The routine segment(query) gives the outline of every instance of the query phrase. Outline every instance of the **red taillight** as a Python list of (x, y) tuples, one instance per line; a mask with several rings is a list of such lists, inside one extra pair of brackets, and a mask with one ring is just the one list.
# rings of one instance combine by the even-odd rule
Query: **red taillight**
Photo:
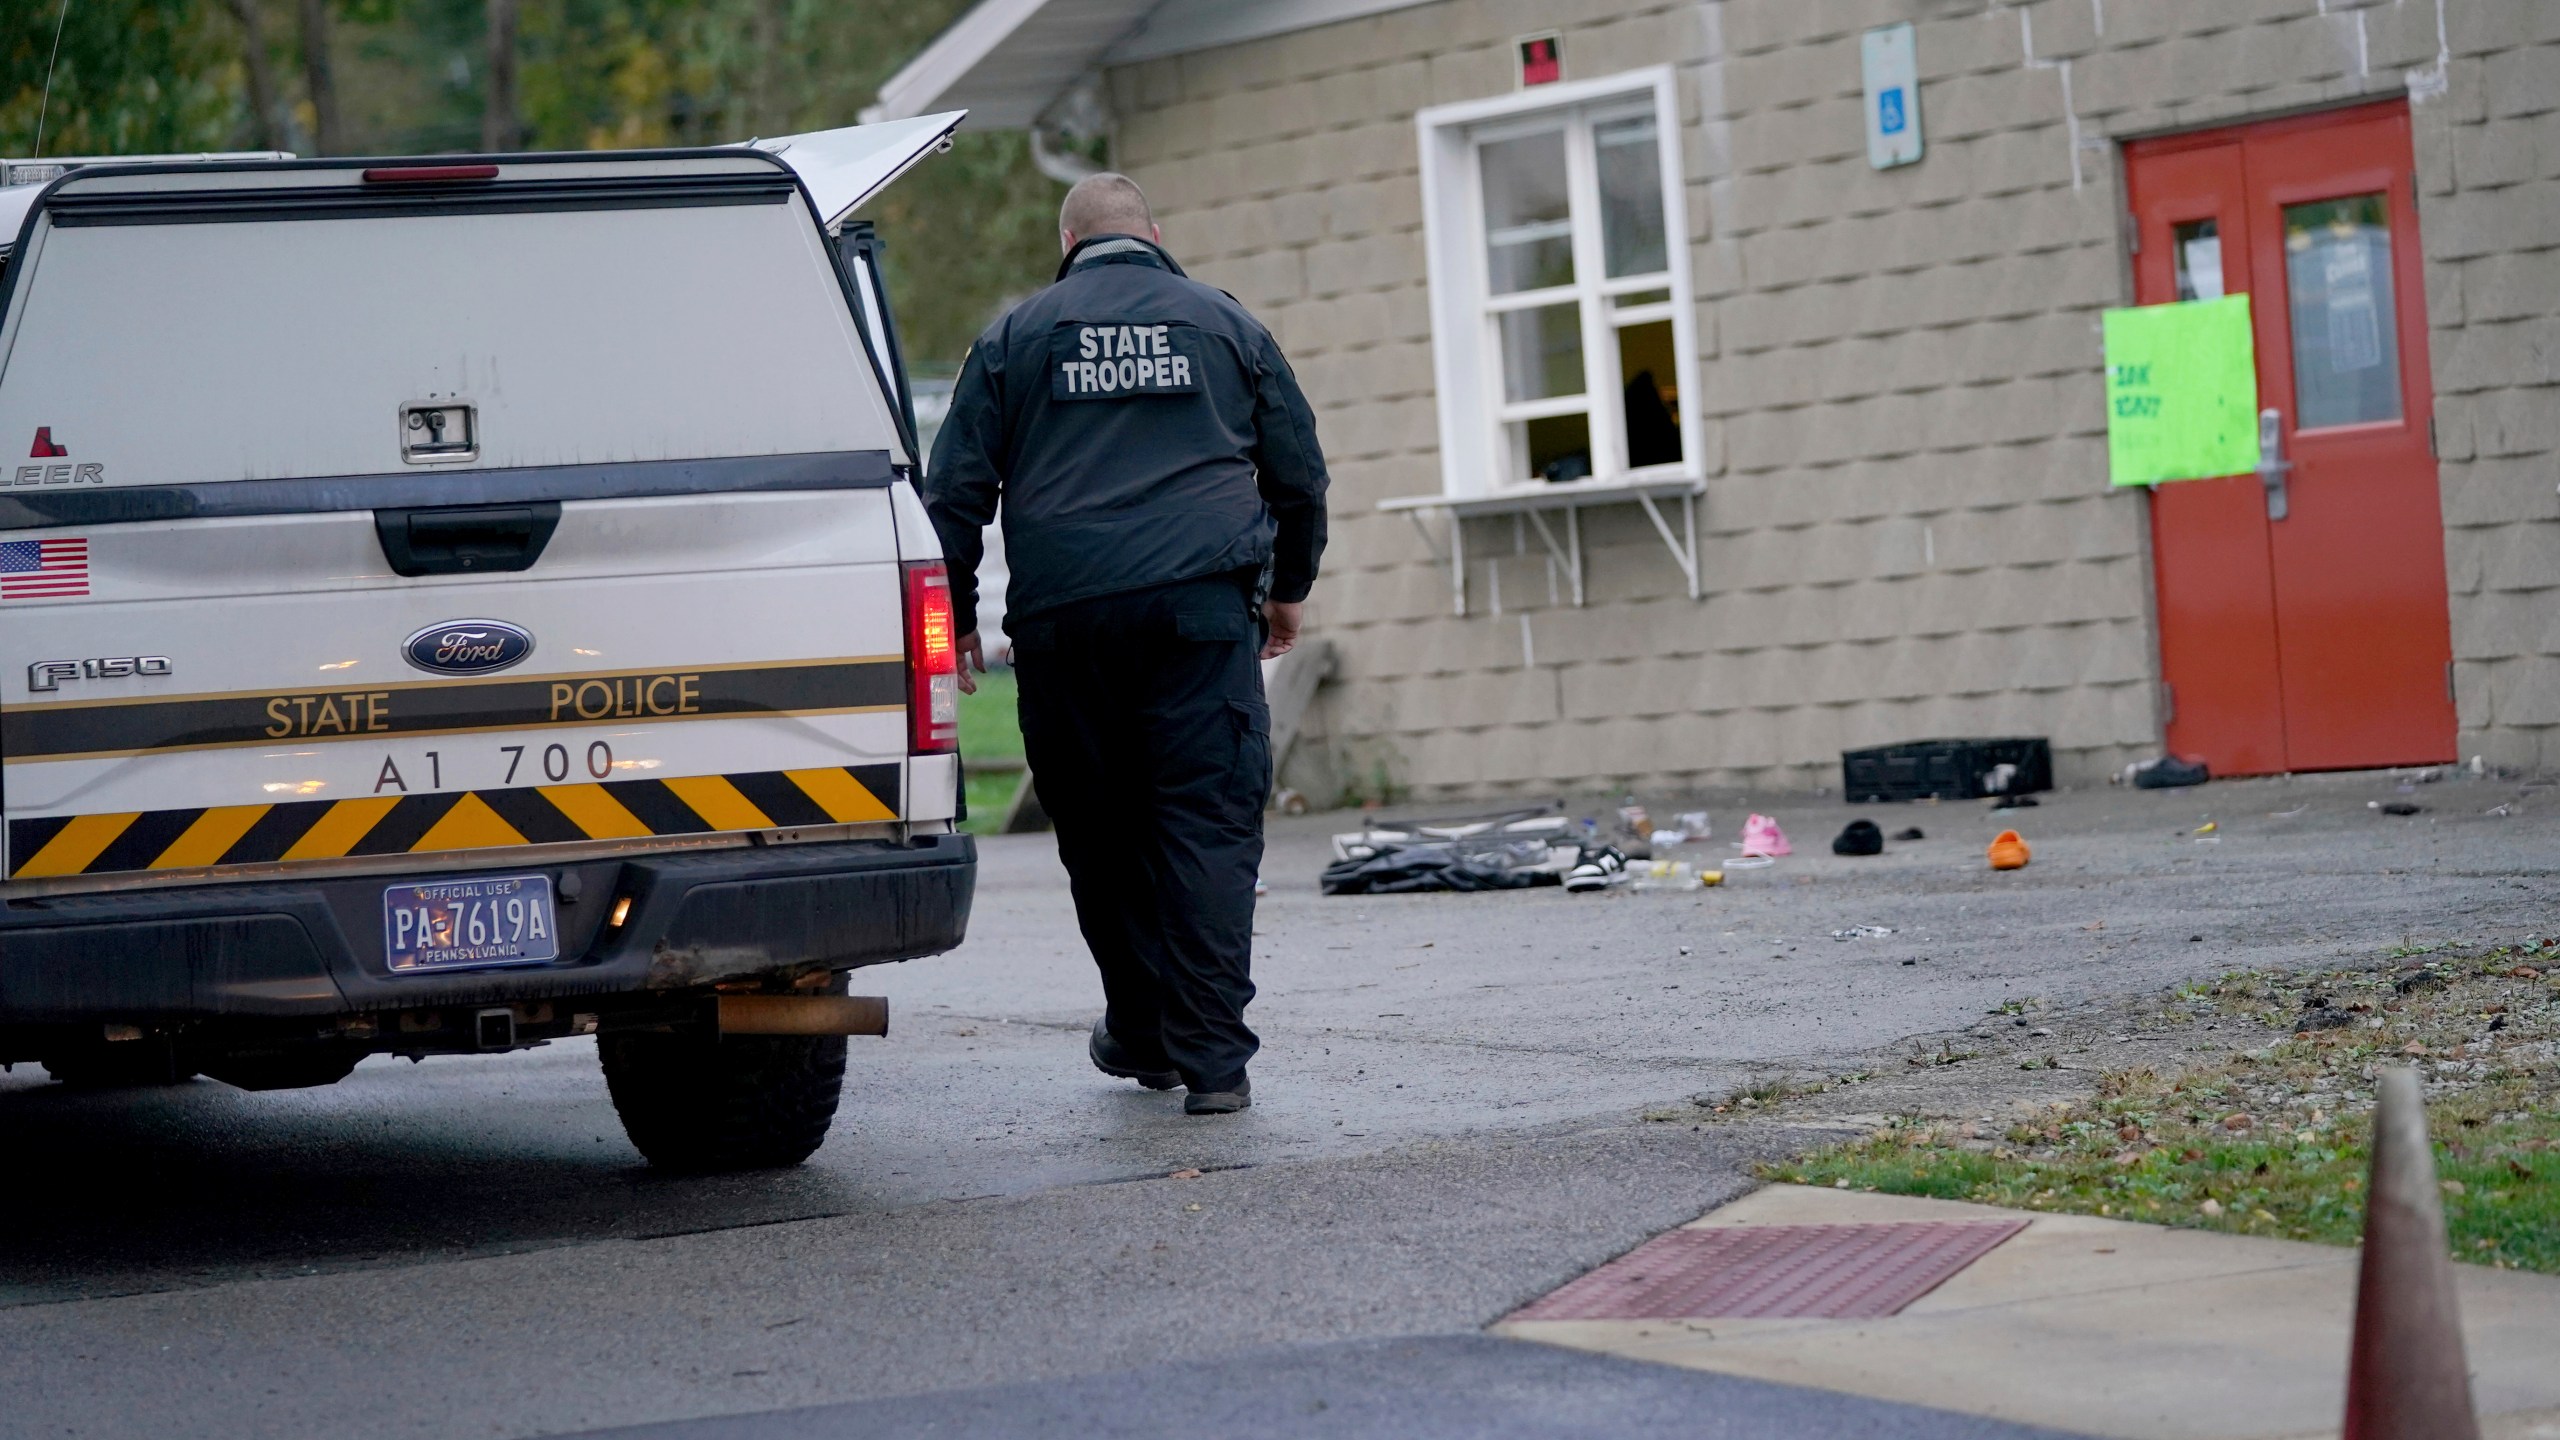
[(958, 655), (953, 604), (946, 566), (940, 561), (910, 562), (904, 565), (911, 747), (913, 753), (946, 753), (957, 749)]
[(366, 168), (361, 174), (365, 183), (428, 183), (491, 180), (498, 177), (499, 167), (493, 163), (455, 165), (405, 165)]

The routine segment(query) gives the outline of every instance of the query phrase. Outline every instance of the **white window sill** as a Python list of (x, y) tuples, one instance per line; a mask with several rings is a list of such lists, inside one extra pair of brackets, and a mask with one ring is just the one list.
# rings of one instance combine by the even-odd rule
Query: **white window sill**
[[(1696, 505), (1706, 485), (1698, 476), (1658, 471), (1570, 482), (1520, 484), (1477, 494), (1394, 497), (1377, 503), (1379, 511), (1407, 514), (1432, 555), (1452, 576), (1454, 614), (1468, 614), (1464, 522), (1470, 518), (1507, 514), (1524, 516), (1570, 581), (1573, 604), (1585, 604), (1584, 559), (1578, 513), (1591, 505), (1639, 503), (1687, 579), (1687, 593), (1694, 601), (1701, 593), (1696, 535)], [(1448, 542), (1445, 552), (1422, 521), (1423, 512), (1437, 510), (1449, 513)], [(1681, 524), (1676, 532), (1656, 502), (1664, 497), (1679, 501)], [(1548, 521), (1546, 512), (1564, 510), (1564, 534), (1560, 539)]]
[(1466, 517), (1547, 509), (1574, 508), (1603, 503), (1630, 502), (1649, 497), (1694, 496), (1703, 492), (1704, 480), (1692, 475), (1648, 473), (1556, 483), (1528, 482), (1470, 495), (1449, 494), (1397, 497), (1377, 502), (1380, 511), (1398, 512), (1446, 509)]

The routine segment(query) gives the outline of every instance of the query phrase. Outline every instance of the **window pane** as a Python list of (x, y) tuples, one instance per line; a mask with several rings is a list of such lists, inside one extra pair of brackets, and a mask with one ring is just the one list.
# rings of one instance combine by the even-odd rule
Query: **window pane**
[(1607, 276), (1611, 278), (1664, 271), (1668, 267), (1663, 199), (1655, 121), (1648, 115), (1596, 125), (1593, 131), (1600, 191)]
[(1570, 213), (1563, 132), (1559, 130), (1488, 143), (1480, 147), (1491, 293), (1498, 294), (1574, 283)]
[(1514, 427), (1515, 453), (1525, 460), (1525, 473), (1518, 478), (1564, 483), (1587, 478), (1592, 474), (1588, 415), (1579, 413), (1522, 422)]
[(2225, 295), (2218, 221), (2207, 219), (2174, 226), (2173, 257), (2177, 299), (2183, 301), (2221, 299)]
[(2397, 419), (2401, 413), (2389, 228), (2384, 196), (2370, 195), (2285, 207), (2284, 221), (2298, 429)]
[(1676, 353), (1672, 322), (1666, 320), (1623, 327), (1618, 333), (1622, 374), (1626, 377), (1623, 400), (1629, 468), (1676, 463), (1682, 459)]
[(1667, 288), (1641, 291), (1616, 296), (1612, 300), (1613, 309), (1623, 310), (1668, 302), (1671, 293)]
[(1571, 303), (1506, 312), (1499, 316), (1507, 401), (1523, 402), (1582, 394), (1585, 387), (1579, 308)]

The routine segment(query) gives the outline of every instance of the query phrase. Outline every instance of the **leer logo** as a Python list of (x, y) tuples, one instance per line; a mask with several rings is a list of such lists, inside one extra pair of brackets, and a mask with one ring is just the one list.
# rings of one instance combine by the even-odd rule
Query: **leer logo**
[[(11, 488), (79, 484), (103, 484), (103, 466), (98, 463), (60, 463), (47, 465), (25, 465), (17, 468), (10, 482)], [(69, 455), (67, 446), (55, 439), (50, 426), (40, 426), (36, 430), (29, 454), (31, 460), (62, 460)]]

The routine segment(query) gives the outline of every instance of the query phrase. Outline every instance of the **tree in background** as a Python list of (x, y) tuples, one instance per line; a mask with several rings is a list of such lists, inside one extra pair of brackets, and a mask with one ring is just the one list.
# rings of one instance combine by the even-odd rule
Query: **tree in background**
[(519, 149), (524, 139), (517, 98), (518, 52), (518, 0), (487, 0), (485, 30), (486, 62), (481, 146), (486, 151), (501, 152)]
[(281, 150), (289, 148), (285, 123), (263, 10), (259, 0), (227, 0), (228, 7), (241, 30), (241, 56), (248, 92), (252, 144), (260, 150)]
[[(219, 10), (187, 0), (73, 0), (66, 15), (55, 0), (19, 0), (0, 7), (0, 152), (24, 156), (34, 149), (40, 110), (44, 110), (44, 151), (57, 155), (197, 150), (248, 127), (245, 84), (237, 72), (237, 44)], [(61, 19), (59, 64), (54, 65), (50, 106), (43, 103), (49, 57), (53, 53), (58, 15)]]
[[(135, 153), (255, 147), (331, 155), (596, 149), (709, 144), (850, 124), (888, 76), (964, 8), (969, 0), (71, 0), (45, 147), (53, 153)], [(1054, 225), (1060, 187), (1037, 172), (1020, 135), (961, 134), (951, 152), (916, 168), (868, 211), (887, 243), (887, 272), (907, 353), (920, 368), (954, 368), (974, 336), (1009, 302), (1047, 282), (1056, 264)], [(57, 0), (19, 0), (0, 8), (0, 153), (23, 154), (31, 146)]]
[(298, 30), (314, 151), (323, 155), (349, 153), (338, 98), (330, 0), (298, 0)]

